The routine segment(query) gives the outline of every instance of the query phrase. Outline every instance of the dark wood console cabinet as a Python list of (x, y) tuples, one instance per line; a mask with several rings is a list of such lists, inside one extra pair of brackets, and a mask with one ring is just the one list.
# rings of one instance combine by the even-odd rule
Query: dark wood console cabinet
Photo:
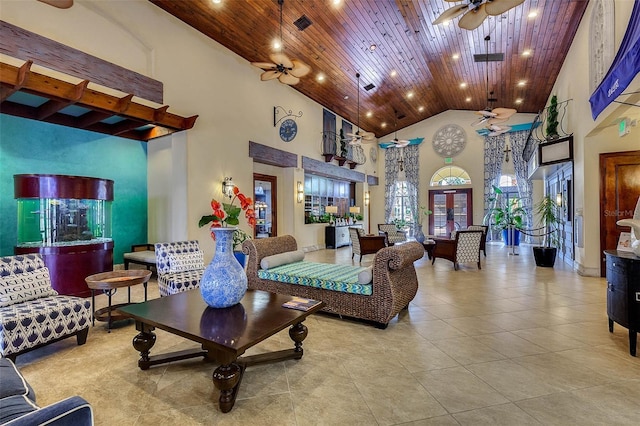
[(358, 223), (358, 224), (347, 225), (341, 226), (327, 226), (325, 229), (325, 245), (327, 249), (336, 249), (340, 247), (350, 245), (351, 241), (350, 240), (349, 227), (358, 227), (362, 228), (363, 225)]
[(637, 333), (640, 329), (640, 258), (632, 253), (613, 250), (605, 250), (606, 262), (607, 296), (607, 313), (609, 320), (609, 331), (613, 332), (614, 321), (629, 330), (630, 355), (636, 356)]

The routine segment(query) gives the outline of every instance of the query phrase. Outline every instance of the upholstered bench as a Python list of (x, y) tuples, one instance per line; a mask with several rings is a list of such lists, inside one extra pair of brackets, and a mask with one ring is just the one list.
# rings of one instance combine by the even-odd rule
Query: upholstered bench
[(48, 270), (39, 254), (29, 254), (16, 256), (0, 257), (0, 355), (15, 360), (18, 355), (55, 341), (76, 335), (78, 345), (85, 344), (91, 320), (91, 305), (90, 301), (74, 296), (59, 295), (52, 287)]
[(124, 268), (125, 270), (129, 269), (129, 264), (132, 263), (144, 265), (149, 271), (151, 268), (156, 266), (156, 259), (155, 252), (153, 244), (140, 244), (138, 245), (131, 245), (131, 252), (127, 253), (124, 253), (123, 257), (124, 259)]
[[(389, 321), (405, 308), (416, 295), (418, 283), (414, 262), (424, 256), (424, 247), (415, 241), (380, 249), (374, 256), (372, 268), (368, 271), (369, 275), (365, 277), (367, 268), (350, 265), (317, 264), (301, 261), (295, 238), (289, 235), (274, 237), (248, 240), (243, 243), (243, 251), (248, 257), (246, 268), (249, 288), (269, 291), (275, 293), (308, 298), (326, 302), (323, 311), (374, 323), (376, 327), (384, 329), (388, 326)], [(283, 263), (271, 264), (270, 260), (279, 255), (290, 258)]]
[[(92, 409), (88, 402), (79, 396), (73, 396), (41, 408), (36, 403), (36, 398), (33, 390), (16, 367), (13, 362), (6, 358), (0, 358), (0, 424), (21, 425), (72, 425), (77, 426), (94, 425)], [(59, 371), (58, 373), (53, 372), (50, 374), (65, 374)]]

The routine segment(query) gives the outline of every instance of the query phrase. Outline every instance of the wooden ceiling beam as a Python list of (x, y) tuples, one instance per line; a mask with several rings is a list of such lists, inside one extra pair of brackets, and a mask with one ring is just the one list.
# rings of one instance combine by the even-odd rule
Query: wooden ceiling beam
[[(19, 67), (0, 62), (0, 81), (5, 99), (0, 105), (0, 111), (27, 118), (55, 123), (113, 135), (127, 134), (130, 138), (138, 140), (145, 135), (154, 137), (192, 128), (198, 116), (184, 117), (168, 112), (168, 104), (156, 108), (133, 101), (133, 94), (118, 97), (89, 88), (89, 80), (83, 80), (75, 84), (39, 73), (30, 70), (32, 62), (28, 62)], [(6, 101), (10, 96), (20, 90), (49, 100), (38, 107), (19, 106), (16, 102)], [(59, 112), (70, 105), (75, 105), (92, 111), (77, 117)], [(149, 131), (130, 133), (131, 130), (148, 124), (163, 127), (166, 131), (147, 132)], [(123, 120), (111, 125), (100, 121), (113, 116), (120, 116)]]

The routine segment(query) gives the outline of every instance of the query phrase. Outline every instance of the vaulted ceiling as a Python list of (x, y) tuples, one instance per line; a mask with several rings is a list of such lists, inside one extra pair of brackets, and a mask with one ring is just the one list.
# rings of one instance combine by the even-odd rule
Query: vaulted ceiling
[[(292, 88), (379, 137), (450, 109), (479, 110), (489, 107), (510, 107), (526, 113), (536, 113), (544, 108), (587, 5), (588, 0), (528, 0), (499, 16), (489, 16), (477, 29), (470, 31), (458, 27), (458, 17), (446, 25), (431, 24), (442, 12), (455, 5), (462, 5), (474, 0), (455, 2), (439, 0), (284, 0), (282, 36), (285, 54), (311, 65), (313, 71)], [(273, 52), (272, 42), (279, 37), (280, 14), (278, 0), (149, 0), (158, 6), (251, 62), (265, 62)], [(474, 55), (503, 53), (503, 61), (474, 61)], [(312, 24), (302, 31), (293, 23), (304, 15)], [(360, 113), (358, 117), (356, 72), (360, 74)], [(276, 79), (261, 84), (281, 84)], [(376, 86), (368, 91), (363, 88), (371, 83)], [(262, 72), (256, 67), (256, 80)], [(534, 11), (538, 16), (528, 17)]]

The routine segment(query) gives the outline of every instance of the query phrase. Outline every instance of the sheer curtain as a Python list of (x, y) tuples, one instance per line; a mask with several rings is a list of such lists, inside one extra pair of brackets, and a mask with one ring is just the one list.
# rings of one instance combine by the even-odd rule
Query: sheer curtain
[(504, 133), (496, 136), (485, 136), (484, 151), (484, 217), (486, 217), (492, 205), (488, 200), (493, 194), (492, 189), (493, 185), (498, 186), (502, 170), (502, 165), (504, 158), (504, 151), (506, 138)]
[[(518, 131), (510, 134), (510, 138), (513, 161), (516, 177), (519, 194), (524, 208), (526, 212), (527, 225), (524, 227), (529, 229), (533, 228), (533, 216), (532, 209), (533, 205), (532, 196), (532, 181), (528, 178), (527, 165), (523, 158), (523, 153), (529, 131)], [(529, 242), (530, 238), (527, 234), (526, 240)]]

